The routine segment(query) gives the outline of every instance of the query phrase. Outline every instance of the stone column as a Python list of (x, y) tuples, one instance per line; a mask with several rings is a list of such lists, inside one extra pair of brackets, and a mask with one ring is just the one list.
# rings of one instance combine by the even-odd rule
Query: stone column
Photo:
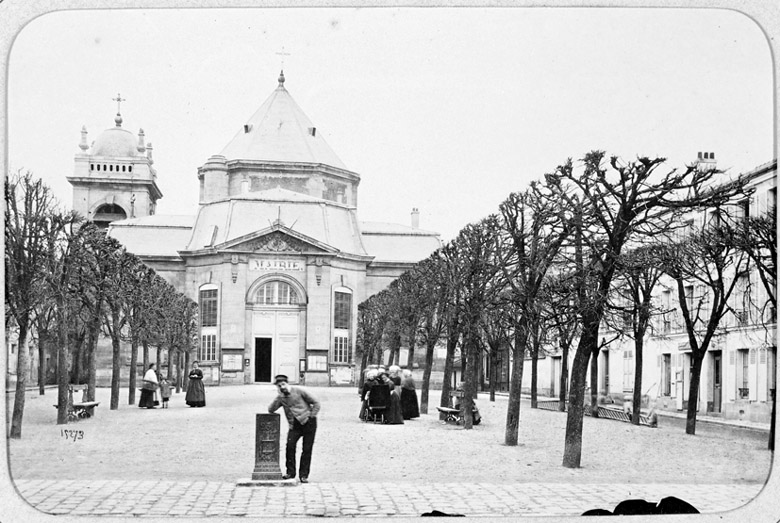
[(256, 434), (255, 467), (252, 476), (252, 480), (282, 480), (282, 475), (279, 464), (280, 446), (280, 415), (276, 413), (266, 413), (262, 414), (256, 414)]

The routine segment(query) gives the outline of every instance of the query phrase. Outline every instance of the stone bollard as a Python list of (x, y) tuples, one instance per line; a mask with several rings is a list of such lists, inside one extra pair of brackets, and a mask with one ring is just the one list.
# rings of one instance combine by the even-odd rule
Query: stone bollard
[(292, 485), (297, 484), (297, 479), (284, 480), (279, 464), (280, 448), (280, 415), (275, 413), (256, 414), (255, 455), (255, 464), (251, 479), (238, 481), (237, 486), (284, 485)]
[(278, 480), (282, 479), (282, 475), (279, 463), (280, 437), (280, 415), (275, 414), (256, 414), (256, 423), (255, 466), (252, 476), (252, 480)]

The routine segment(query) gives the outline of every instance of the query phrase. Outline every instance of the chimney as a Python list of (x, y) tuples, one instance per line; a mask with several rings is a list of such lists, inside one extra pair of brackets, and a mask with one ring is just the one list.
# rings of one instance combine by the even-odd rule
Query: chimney
[(419, 228), (419, 212), (418, 208), (412, 208), (411, 217), (411, 226), (414, 228)]

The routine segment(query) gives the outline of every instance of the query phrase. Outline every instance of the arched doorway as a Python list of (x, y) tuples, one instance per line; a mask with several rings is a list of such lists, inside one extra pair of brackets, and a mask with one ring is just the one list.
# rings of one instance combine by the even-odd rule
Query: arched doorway
[(270, 383), (276, 374), (286, 374), (293, 384), (298, 382), (298, 365), (301, 342), (305, 339), (304, 326), (304, 317), (306, 306), (305, 292), (302, 286), (293, 279), (283, 275), (276, 274), (261, 278), (252, 285), (247, 296), (247, 306), (251, 311), (251, 381), (257, 383)]

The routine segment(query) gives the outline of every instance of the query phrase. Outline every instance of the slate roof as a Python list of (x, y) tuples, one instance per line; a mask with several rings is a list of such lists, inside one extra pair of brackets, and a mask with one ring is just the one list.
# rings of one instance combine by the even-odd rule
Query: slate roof
[(347, 170), (343, 163), (324, 140), (321, 133), (317, 131), (316, 127), (303, 112), (284, 87), (284, 77), (282, 72), (279, 78), (279, 83), (276, 89), (262, 105), (245, 123), (220, 154), (228, 160), (256, 160), (323, 164)]
[(441, 241), (437, 233), (398, 224), (379, 222), (361, 222), (363, 244), (370, 255), (375, 257), (374, 262), (390, 262), (415, 263), (421, 261), (441, 246)]
[(109, 227), (108, 235), (116, 239), (125, 246), (128, 251), (139, 256), (178, 256), (178, 250), (182, 249), (189, 241), (192, 231), (192, 226), (195, 220), (195, 216), (173, 215), (154, 215), (145, 217), (126, 219), (112, 222)]
[(186, 250), (199, 250), (211, 245), (218, 245), (269, 227), (278, 219), (285, 226), (306, 236), (331, 246), (345, 253), (363, 256), (367, 255), (362, 243), (359, 228), (354, 209), (346, 206), (280, 188), (251, 193), (224, 200), (202, 205), (199, 210), (194, 226), (192, 237), (186, 246)]

